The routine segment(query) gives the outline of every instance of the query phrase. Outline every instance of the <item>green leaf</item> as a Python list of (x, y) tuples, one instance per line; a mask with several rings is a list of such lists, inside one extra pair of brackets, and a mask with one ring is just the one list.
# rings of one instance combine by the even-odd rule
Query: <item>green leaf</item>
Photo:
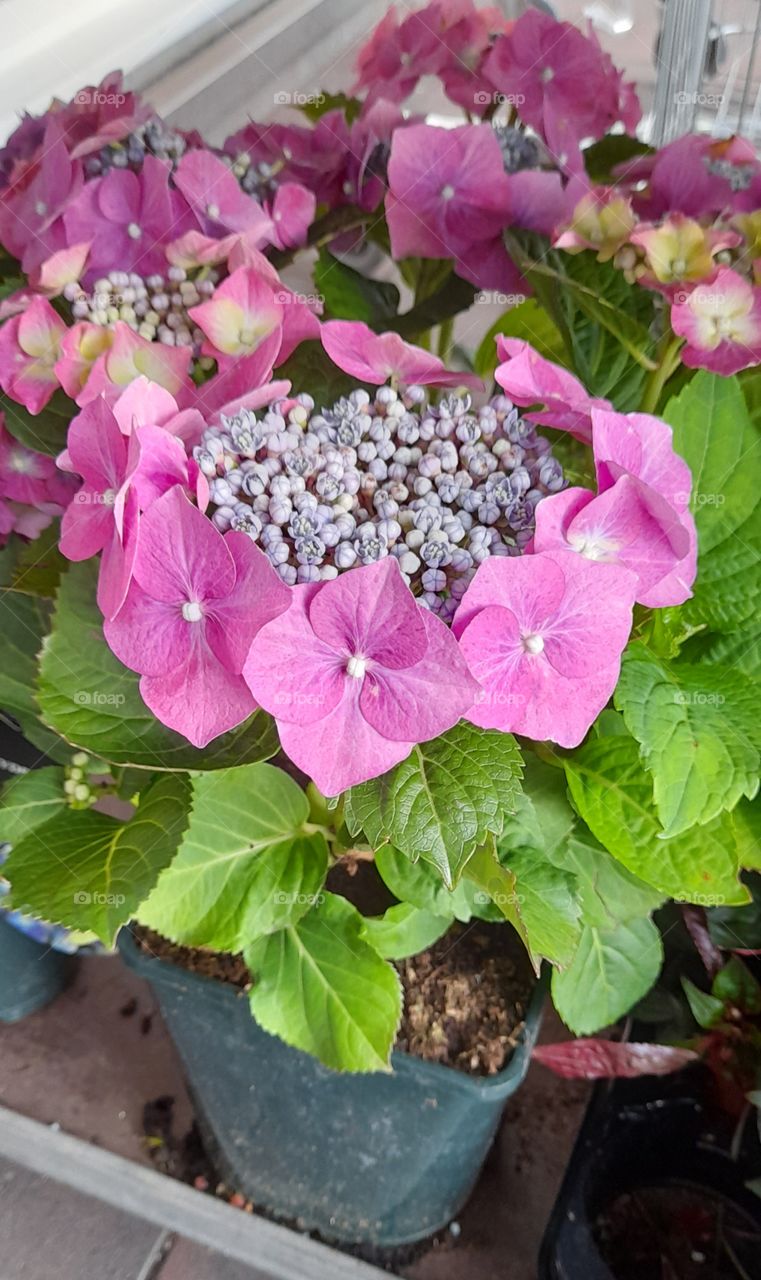
[(66, 810), (26, 835), (12, 850), (3, 870), (10, 883), (14, 908), (67, 927), (96, 934), (108, 946), (112, 945), (119, 927), (128, 921), (176, 850), (185, 827), (190, 794), (188, 779), (180, 775), (160, 778), (143, 795), (134, 817), (126, 824), (94, 810)]
[(742, 800), (731, 813), (731, 819), (734, 841), (737, 848), (740, 865), (745, 869), (761, 871), (761, 806), (757, 801), (752, 803)]
[(389, 320), (397, 314), (400, 297), (399, 290), (393, 283), (372, 280), (333, 256), (327, 249), (322, 248), (314, 268), (314, 279), (316, 287), (323, 298), (326, 310), (326, 318), (334, 318), (361, 321), (380, 331), (389, 328)]
[(753, 623), (745, 628), (727, 634), (703, 633), (695, 639), (696, 652), (695, 657), (701, 662), (709, 664), (723, 664), (756, 679), (761, 679), (761, 624)]
[(513, 926), (527, 950), (538, 975), (540, 967), (539, 955), (533, 950), (521, 915), (515, 875), (498, 861), (494, 840), (490, 838), (475, 851), (465, 866), (465, 876), (475, 884), (482, 895), (481, 904), (493, 903), (502, 917)]
[(309, 101), (296, 104), (301, 112), (310, 120), (315, 122), (328, 112), (336, 110), (342, 110), (349, 125), (361, 114), (363, 104), (360, 99), (346, 95), (344, 92), (328, 93), (321, 91), (312, 97)]
[(0, 411), (4, 416), (6, 426), (11, 434), (26, 447), (47, 455), (56, 456), (65, 448), (68, 428), (77, 408), (61, 390), (57, 390), (45, 408), (38, 415), (33, 415), (5, 394), (0, 393)]
[(457, 315), (471, 306), (477, 293), (475, 286), (450, 273), (442, 283), (430, 294), (417, 303), (409, 311), (389, 320), (388, 329), (396, 331), (405, 339), (413, 340), (437, 325)]
[(401, 986), (396, 972), (363, 937), (364, 919), (346, 900), (325, 893), (321, 902), (295, 925), (251, 943), (244, 954), (254, 982), (249, 998), (253, 1015), (263, 1029), (283, 1039), (287, 1044), (312, 1054), (331, 1069), (356, 1072), (387, 1071), (401, 1016)]
[(655, 925), (649, 919), (639, 919), (619, 924), (611, 930), (601, 930), (593, 926), (584, 927), (576, 954), (570, 965), (562, 971), (554, 970), (552, 976), (552, 995), (556, 1009), (567, 1026), (577, 1035), (589, 1035), (611, 1024), (631, 1009), (649, 990), (657, 979), (664, 958), (660, 935)]
[(53, 767), (31, 769), (28, 773), (10, 778), (0, 789), (0, 843), (15, 844), (66, 808), (66, 798), (63, 788), (65, 774), (63, 768)]
[(589, 740), (564, 761), (573, 803), (595, 837), (636, 876), (676, 899), (707, 905), (745, 903), (749, 894), (737, 878), (738, 853), (730, 814), (724, 814), (707, 824), (666, 840), (653, 810), (651, 782), (641, 766), (637, 744), (633, 738), (613, 737)]
[(389, 842), (415, 862), (419, 857), (434, 864), (448, 887), (456, 883), (467, 859), (489, 832), (499, 835), (507, 813), (515, 807), (523, 763), (514, 739), (508, 734), (482, 730), (463, 721), (441, 737), (415, 747), (408, 758), (390, 772), (350, 790), (346, 799), (346, 822), (354, 834), (363, 830), (375, 849)]
[(614, 185), (616, 177), (613, 171), (619, 166), (638, 157), (654, 153), (654, 148), (634, 137), (620, 133), (610, 133), (583, 150), (582, 154), (587, 174), (591, 182), (597, 184)]
[(693, 474), (692, 504), (699, 535), (700, 558), (694, 596), (687, 606), (687, 613), (719, 631), (733, 630), (757, 619), (761, 599), (761, 520), (757, 511), (761, 489), (761, 437), (753, 423), (738, 379), (721, 377), (702, 370), (667, 405), (663, 415), (674, 429), (674, 446), (687, 462)]
[(507, 816), (498, 843), (500, 858), (509, 863), (509, 851), (514, 848), (529, 847), (542, 850), (549, 855), (559, 848), (577, 825), (578, 819), (568, 799), (564, 769), (551, 766), (530, 752), (526, 755), (521, 793), (516, 797), (515, 813)]
[(34, 597), (0, 590), (0, 710), (9, 714), (19, 723), (25, 737), (42, 751), (58, 759), (62, 758), (60, 739), (42, 724), (39, 707), (35, 695), (35, 685), (38, 673), (38, 655), (50, 623), (50, 608), (47, 602)]
[(664, 895), (633, 874), (582, 829), (578, 835), (573, 835), (551, 855), (555, 864), (573, 874), (576, 882), (576, 894), (583, 923), (608, 932), (618, 923), (646, 916), (663, 904)]
[(232, 952), (242, 951), (252, 940), (296, 922), (318, 900), (328, 867), (328, 849), (323, 835), (304, 831), (310, 809), (304, 792), (285, 772), (267, 764), (257, 764), (195, 776), (192, 785), (193, 806), (188, 827), (180, 849), (138, 914), (141, 922), (179, 943)]
[(494, 322), (481, 342), (474, 357), (474, 371), (485, 380), (491, 379), (498, 362), (496, 340), (498, 335), (521, 339), (528, 342), (545, 358), (561, 365), (566, 364), (566, 354), (561, 335), (554, 320), (534, 298), (527, 298), (517, 305), (510, 308)]
[(531, 953), (540, 956), (561, 967), (571, 962), (579, 942), (581, 933), (579, 904), (576, 895), (576, 885), (574, 876), (558, 868), (546, 856), (533, 849), (521, 849), (502, 856), (501, 861), (514, 876), (517, 909), (528, 939)]
[(753, 798), (758, 789), (761, 760), (761, 729), (758, 714), (759, 690), (750, 679), (729, 668), (663, 661), (641, 644), (631, 644), (624, 654), (620, 679), (614, 697), (629, 730), (639, 743), (644, 766), (652, 776), (655, 807), (666, 836), (676, 835), (695, 825), (707, 822), (725, 809), (732, 809), (742, 796)]
[(142, 701), (139, 691), (139, 676), (121, 665), (105, 643), (101, 616), (95, 600), (97, 565), (93, 562), (72, 565), (61, 581), (50, 634), (45, 640), (40, 666), (38, 698), (44, 721), (68, 742), (113, 763), (157, 770), (222, 769), (267, 758), (277, 751), (277, 738), (271, 718), (259, 710), (238, 728), (219, 737), (203, 750), (192, 747), (183, 737), (160, 724)]
[(58, 540), (61, 533), (57, 519), (33, 541), (28, 543), (20, 542), (8, 584), (9, 590), (52, 599), (55, 595), (62, 574), (66, 571), (68, 564), (58, 549)]
[(693, 1017), (700, 1027), (707, 1029), (717, 1025), (723, 1020), (725, 1010), (724, 1001), (711, 994), (702, 991), (688, 978), (682, 976), (681, 983)]
[(283, 364), (278, 367), (275, 376), (292, 381), (294, 394), (307, 391), (312, 395), (318, 407), (329, 406), (357, 385), (357, 379), (341, 371), (329, 358), (320, 341), (315, 339), (302, 342)]
[(744, 878), (754, 899), (747, 905), (742, 907), (717, 907), (708, 910), (707, 915), (710, 936), (716, 945), (726, 950), (747, 951), (761, 951), (761, 875), (749, 873)]
[(450, 927), (454, 917), (446, 918), (418, 908), (408, 903), (402, 903), (387, 909), (382, 916), (365, 919), (364, 937), (384, 959), (400, 960), (417, 954), (434, 944)]
[(714, 978), (712, 986), (712, 994), (723, 1002), (731, 1004), (743, 1012), (752, 1015), (761, 1014), (761, 985), (745, 964), (736, 956), (732, 956)]
[(464, 877), (451, 889), (446, 886), (432, 864), (423, 861), (413, 862), (405, 855), (388, 844), (378, 849), (375, 855), (375, 866), (387, 887), (400, 900), (432, 914), (447, 917), (451, 915), (463, 923), (469, 922), (474, 914), (474, 888)]

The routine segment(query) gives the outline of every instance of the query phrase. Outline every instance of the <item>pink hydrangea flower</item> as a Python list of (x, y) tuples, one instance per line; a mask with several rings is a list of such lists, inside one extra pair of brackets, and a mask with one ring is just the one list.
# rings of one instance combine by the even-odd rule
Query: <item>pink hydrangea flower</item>
[(39, 414), (60, 384), (55, 368), (66, 326), (48, 301), (41, 297), (35, 297), (23, 312), (6, 321), (0, 328), (0, 385), (5, 393), (33, 414)]
[(620, 657), (630, 633), (637, 577), (618, 564), (594, 563), (563, 549), (518, 557), (491, 557), (482, 563), (464, 596), (452, 624), (464, 656), (483, 691), (467, 718), (479, 726), (519, 733), (535, 740), (550, 740), (564, 747), (577, 746), (614, 691), (620, 669)]
[(179, 403), (184, 404), (192, 392), (193, 385), (189, 375), (192, 353), (189, 347), (173, 347), (145, 339), (124, 322), (120, 321), (113, 325), (111, 339), (91, 365), (88, 373), (86, 363), (82, 358), (82, 346), (86, 336), (92, 336), (92, 343), (97, 343), (97, 335), (86, 335), (81, 329), (77, 352), (74, 344), (65, 343), (62, 358), (56, 366), (61, 382), (71, 379), (72, 388), (76, 385), (76, 380), (84, 375), (85, 380), (75, 399), (80, 408), (102, 395), (112, 403), (134, 379), (143, 376), (169, 391)]
[(93, 400), (70, 424), (66, 449), (57, 462), (62, 469), (80, 475), (83, 482), (66, 511), (61, 526), (60, 550), (69, 560), (80, 561), (102, 552), (98, 589), (98, 604), (105, 617), (113, 617), (123, 604), (131, 578), (138, 543), (139, 515), (170, 487), (190, 482), (187, 457), (181, 441), (157, 426), (134, 427), (131, 436), (126, 436), (103, 397)]
[(533, 127), (545, 141), (557, 164), (568, 171), (580, 171), (583, 166), (579, 145), (585, 137), (601, 137), (624, 113), (631, 118), (639, 115), (634, 109), (636, 101), (628, 92), (622, 94), (621, 78), (597, 43), (569, 23), (560, 22), (532, 7), (524, 12), (508, 33), (499, 37), (485, 63), (485, 74), (496, 88), (513, 99), (522, 120)]
[(674, 450), (671, 428), (663, 421), (651, 415), (635, 413), (624, 415), (614, 411), (596, 408), (592, 410), (593, 443), (598, 489), (602, 494), (624, 476), (631, 476), (641, 481), (667, 501), (673, 507), (688, 535), (687, 551), (671, 572), (642, 594), (640, 602), (648, 607), (657, 608), (679, 603), (689, 598), (697, 570), (697, 532), (689, 506), (693, 478), (686, 463)]
[(64, 247), (65, 242), (58, 218), (77, 196), (83, 185), (82, 164), (70, 158), (60, 124), (54, 115), (48, 117), (43, 138), (36, 155), (21, 167), (6, 190), (0, 196), (0, 241), (11, 254), (21, 260), (24, 271), (29, 273), (55, 251)]
[(366, 92), (370, 100), (380, 96), (398, 104), (409, 96), (423, 75), (438, 74), (448, 57), (448, 51), (440, 36), (445, 23), (444, 6), (434, 3), (421, 10), (409, 13), (400, 24), (395, 9), (390, 8), (374, 30), (370, 38), (360, 51), (357, 58), (357, 79), (352, 92)]
[(453, 726), (469, 709), (477, 690), (448, 627), (416, 602), (392, 557), (352, 570), (331, 581), (292, 588), (289, 612), (259, 631), (243, 670), (254, 697), (276, 717), (283, 749), (326, 795), (336, 795), (349, 787), (383, 773), (405, 758), (415, 744), (436, 737)]
[(283, 250), (302, 246), (306, 243), (307, 233), (315, 215), (316, 199), (315, 194), (299, 183), (285, 182), (278, 187), (271, 205), (270, 214), (273, 226), (272, 243), (278, 248)]
[(207, 337), (203, 347), (204, 353), (216, 357), (222, 369), (234, 361), (257, 353), (261, 367), (258, 382), (266, 381), (280, 347), (283, 324), (283, 307), (276, 299), (272, 283), (252, 268), (242, 267), (233, 272), (215, 292), (211, 299), (191, 309), (188, 315)]
[(166, 269), (165, 244), (182, 233), (192, 221), (192, 216), (178, 193), (170, 189), (168, 168), (154, 156), (146, 155), (139, 174), (126, 169), (112, 169), (104, 176), (86, 183), (76, 199), (69, 203), (64, 214), (64, 223), (69, 244), (92, 240), (86, 278), (87, 283), (112, 270), (136, 272), (144, 276), (162, 272)]
[(56, 111), (56, 118), (65, 130), (67, 145), (74, 157), (90, 155), (106, 144), (126, 138), (128, 134), (151, 118), (154, 110), (136, 94), (125, 90), (122, 72), (109, 72), (97, 86), (86, 86), (79, 90), (70, 102)]
[(681, 354), (682, 362), (689, 367), (706, 368), (727, 377), (745, 368), (761, 363), (761, 288), (753, 285), (729, 268), (720, 268), (711, 280), (699, 284), (681, 301), (676, 302), (671, 308), (671, 322), (675, 333), (687, 340)]
[(596, 253), (598, 262), (609, 261), (631, 238), (637, 221), (629, 199), (617, 192), (615, 188), (598, 188), (586, 193), (575, 208), (569, 224), (554, 242), (555, 246), (573, 254), (590, 248)]
[[(623, 475), (616, 483), (599, 495), (583, 488), (571, 488), (546, 498), (537, 505), (533, 551), (540, 552), (561, 549), (574, 551), (592, 561), (622, 565), (637, 576), (637, 600), (643, 601), (657, 584), (668, 578), (690, 550), (690, 537), (678, 511), (663, 497), (641, 481), (629, 475)], [(673, 599), (666, 603), (681, 604), (686, 596), (677, 590)]]
[(92, 369), (97, 361), (112, 345), (114, 335), (109, 327), (85, 321), (81, 321), (65, 331), (61, 341), (59, 357), (55, 366), (56, 376), (67, 395), (78, 403), (81, 394)]
[(645, 216), (654, 220), (676, 212), (692, 218), (714, 217), (725, 211), (759, 207), (758, 177), (761, 172), (761, 165), (751, 144), (740, 138), (716, 139), (706, 134), (687, 134), (666, 145), (654, 155), (640, 157), (620, 167), (621, 180), (633, 185), (635, 207)]
[(542, 357), (526, 341), (498, 336), (497, 341), (498, 356), (502, 362), (495, 371), (495, 379), (513, 401), (522, 407), (542, 404), (544, 408), (524, 414), (528, 420), (569, 433), (585, 443), (590, 443), (592, 436), (591, 413), (594, 408), (612, 408), (607, 400), (591, 398), (576, 377), (560, 366)]
[(467, 386), (473, 389), (483, 389), (483, 382), (475, 375), (464, 372), (448, 371), (442, 361), (427, 351), (403, 341), (396, 332), (377, 334), (362, 322), (336, 320), (323, 323), (321, 330), (323, 346), (333, 362), (341, 369), (362, 381), (375, 385), (381, 385), (390, 379), (405, 385)]
[(209, 236), (220, 236), (233, 232), (238, 233), (245, 232), (254, 237), (260, 248), (271, 241), (273, 229), (272, 222), (255, 199), (243, 192), (229, 166), (206, 149), (186, 151), (173, 173), (173, 181), (188, 202), (203, 233)]
[(30, 449), (15, 439), (6, 429), (3, 418), (0, 413), (0, 497), (6, 500), (44, 510), (48, 513), (60, 513), (66, 507), (72, 496), (75, 487), (68, 477), (64, 477), (57, 469), (53, 458)]
[(108, 644), (122, 663), (141, 674), (140, 695), (160, 721), (200, 747), (244, 721), (257, 705), (240, 673), (257, 632), (286, 610), (291, 597), (262, 552), (244, 533), (230, 532), (223, 536), (188, 500), (179, 487), (173, 487), (150, 506), (143, 519), (132, 584), (121, 611), (103, 627)]
[(716, 269), (714, 257), (721, 250), (738, 247), (743, 238), (736, 232), (727, 229), (717, 230), (704, 228), (700, 223), (681, 214), (673, 214), (659, 225), (641, 223), (630, 237), (632, 243), (645, 252), (646, 271), (637, 277), (640, 284), (657, 289), (672, 299), (684, 293), (683, 285), (705, 280), (713, 275)]
[(493, 131), (489, 125), (466, 125), (448, 130), (420, 123), (394, 132), (388, 168), (389, 190), (386, 199), (386, 210), (393, 255), (396, 259), (412, 256), (455, 259), (466, 264), (469, 252), (473, 246), (494, 240), (508, 223), (510, 210), (510, 184), (503, 168), (501, 151)]

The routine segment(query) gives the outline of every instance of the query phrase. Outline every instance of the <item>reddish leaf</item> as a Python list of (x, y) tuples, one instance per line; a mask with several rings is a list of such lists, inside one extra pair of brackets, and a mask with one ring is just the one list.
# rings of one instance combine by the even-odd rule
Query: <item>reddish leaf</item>
[(564, 1078), (594, 1079), (615, 1077), (624, 1078), (646, 1075), (665, 1075), (680, 1069), (698, 1057), (693, 1050), (646, 1043), (621, 1043), (591, 1038), (582, 1038), (556, 1044), (535, 1047), (532, 1057)]
[(681, 910), (684, 923), (707, 971), (709, 977), (713, 979), (723, 964), (723, 958), (721, 950), (712, 939), (709, 931), (706, 913), (703, 908), (687, 904), (682, 906)]

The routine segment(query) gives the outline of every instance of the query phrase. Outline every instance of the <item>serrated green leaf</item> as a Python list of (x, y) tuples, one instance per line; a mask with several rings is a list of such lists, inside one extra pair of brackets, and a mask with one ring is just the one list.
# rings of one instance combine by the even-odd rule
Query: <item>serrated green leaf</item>
[(419, 858), (434, 864), (448, 887), (456, 883), (468, 858), (489, 833), (500, 834), (506, 814), (514, 808), (522, 770), (522, 759), (514, 739), (508, 734), (483, 730), (463, 721), (438, 739), (416, 746), (407, 759), (388, 773), (351, 789), (346, 798), (346, 821), (353, 833), (363, 831), (374, 849), (389, 843), (415, 861)]
[(399, 960), (418, 954), (435, 943), (451, 927), (454, 916), (442, 917), (407, 903), (402, 903), (387, 909), (382, 916), (365, 918), (364, 937), (384, 959)]
[(755, 622), (742, 629), (725, 634), (704, 633), (696, 638), (695, 644), (696, 648), (695, 659), (702, 663), (728, 666), (755, 679), (761, 679), (761, 624)]
[(725, 809), (732, 809), (742, 796), (752, 799), (758, 789), (761, 760), (761, 723), (758, 716), (759, 689), (743, 674), (723, 667), (666, 662), (641, 644), (632, 644), (624, 653), (620, 678), (613, 698), (629, 730), (639, 743), (644, 766), (652, 776), (655, 807), (666, 836), (678, 835), (696, 824), (705, 824)]
[(10, 778), (0, 789), (0, 843), (15, 844), (66, 808), (66, 798), (63, 788), (65, 774), (62, 768), (46, 767), (31, 770), (27, 773)]
[(712, 994), (724, 1002), (730, 1002), (742, 1011), (753, 1015), (761, 1013), (761, 985), (745, 963), (736, 956), (732, 956), (713, 979)]
[(553, 319), (535, 298), (528, 298), (508, 310), (494, 322), (481, 342), (473, 359), (474, 370), (481, 377), (487, 380), (492, 378), (498, 362), (496, 340), (498, 335), (521, 339), (528, 342), (545, 358), (561, 365), (566, 364), (566, 354), (561, 335)]
[(399, 290), (392, 282), (372, 280), (332, 255), (327, 248), (322, 248), (314, 267), (314, 279), (316, 288), (323, 297), (327, 318), (360, 321), (379, 331), (389, 328), (388, 321), (397, 314), (400, 298)]
[(634, 137), (619, 133), (612, 133), (605, 136), (582, 151), (585, 168), (590, 181), (596, 184), (614, 185), (616, 178), (615, 169), (629, 161), (654, 152), (654, 148)]
[(105, 643), (101, 617), (95, 599), (97, 565), (92, 561), (73, 565), (60, 582), (50, 635), (45, 639), (40, 665), (37, 696), (45, 723), (69, 743), (110, 762), (155, 770), (193, 770), (222, 769), (266, 759), (278, 750), (277, 736), (270, 717), (258, 710), (244, 724), (212, 741), (203, 751), (193, 747), (178, 734), (160, 724), (143, 702), (139, 692), (139, 676), (121, 665)]
[(649, 990), (657, 979), (663, 959), (663, 949), (658, 928), (648, 919), (635, 919), (605, 931), (585, 925), (574, 960), (566, 969), (552, 971), (552, 995), (556, 1009), (567, 1026), (577, 1035), (589, 1035), (614, 1022), (632, 1008)]
[(533, 949), (521, 914), (515, 874), (499, 862), (493, 838), (489, 839), (475, 851), (466, 863), (464, 875), (474, 883), (487, 902), (493, 903), (502, 917), (515, 929), (525, 946), (538, 975), (540, 968), (540, 954)]
[(119, 928), (130, 919), (138, 905), (151, 890), (159, 874), (175, 854), (187, 821), (190, 791), (188, 779), (181, 774), (158, 779), (144, 794), (133, 819), (124, 823), (92, 810), (66, 810), (31, 832), (14, 846), (4, 867), (15, 908), (56, 924), (96, 934), (106, 945), (112, 945)]
[(758, 506), (761, 489), (761, 437), (750, 417), (739, 379), (721, 377), (701, 370), (665, 408), (664, 416), (674, 429), (674, 447), (686, 460), (693, 474), (692, 504), (699, 535), (700, 558), (693, 599), (685, 607), (686, 616), (708, 623), (715, 631), (734, 630), (756, 620), (761, 602), (761, 519)]
[(55, 595), (61, 577), (68, 567), (68, 563), (57, 548), (60, 531), (57, 519), (32, 542), (19, 544), (12, 571), (9, 576), (8, 587), (13, 591), (52, 599)]
[(578, 823), (577, 816), (568, 799), (566, 778), (563, 769), (549, 765), (530, 752), (526, 754), (521, 793), (516, 797), (515, 813), (507, 816), (498, 843), (501, 858), (507, 862), (510, 849), (528, 847), (542, 850), (549, 855), (563, 843)]
[(540, 956), (561, 967), (568, 965), (572, 960), (580, 939), (580, 907), (577, 899), (575, 877), (553, 865), (548, 856), (534, 849), (517, 849), (501, 856), (500, 860), (514, 876), (517, 908), (529, 942), (531, 953)]
[(267, 764), (255, 764), (236, 769), (197, 775), (192, 782), (192, 810), (187, 830), (179, 851), (138, 913), (141, 922), (181, 944), (237, 953), (261, 936), (293, 924), (306, 913), (319, 897), (328, 867), (328, 851), (324, 836), (303, 829), (309, 815), (307, 798), (299, 786), (281, 770)]
[(573, 803), (597, 839), (635, 875), (671, 897), (706, 905), (745, 903), (750, 895), (737, 877), (739, 856), (730, 814), (724, 814), (707, 824), (665, 840), (653, 808), (651, 783), (640, 762), (638, 746), (633, 738), (615, 737), (589, 740), (564, 761)]
[(396, 972), (363, 937), (364, 919), (347, 901), (326, 892), (320, 903), (294, 926), (279, 931), (249, 945), (244, 954), (254, 982), (249, 998), (253, 1015), (261, 1027), (296, 1048), (312, 1054), (333, 1070), (356, 1072), (387, 1071), (401, 1016), (401, 986)]
[(375, 856), (375, 866), (387, 887), (401, 902), (405, 902), (436, 915), (445, 916), (453, 915), (456, 919), (464, 923), (470, 922), (474, 914), (474, 887), (463, 877), (451, 890), (446, 886), (432, 864), (420, 860), (414, 862), (391, 846), (387, 845), (378, 849)]
[(583, 922), (604, 931), (610, 931), (617, 923), (648, 916), (664, 902), (665, 895), (646, 883), (631, 872), (581, 828), (579, 835), (572, 835), (552, 853), (554, 864), (574, 874), (576, 882), (576, 893)]

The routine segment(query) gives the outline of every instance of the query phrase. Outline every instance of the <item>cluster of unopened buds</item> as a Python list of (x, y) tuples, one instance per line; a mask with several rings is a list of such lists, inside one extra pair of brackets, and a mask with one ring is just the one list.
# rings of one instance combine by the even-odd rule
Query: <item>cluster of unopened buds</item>
[(207, 429), (194, 454), (200, 468), (210, 481), (211, 517), (220, 531), (242, 530), (261, 546), (284, 581), (290, 585), (328, 580), (345, 570), (393, 555), (418, 599), (448, 621), (480, 563), (490, 556), (518, 556), (533, 536), (535, 506), (544, 496), (564, 488), (563, 472), (549, 445), (502, 395), (475, 410), (468, 396), (447, 395), (432, 404), (423, 388), (411, 386), (403, 394), (385, 385), (372, 397), (361, 388), (318, 412), (308, 394), (274, 403), (259, 416), (245, 409)]
[(64, 292), (74, 319), (105, 326), (121, 321), (149, 341), (157, 340), (169, 346), (190, 346), (198, 356), (205, 336), (188, 315), (188, 310), (213, 297), (219, 274), (211, 269), (202, 277), (192, 281), (183, 267), (169, 266), (166, 276), (156, 274), (144, 278), (138, 274), (114, 270), (94, 283), (93, 290), (87, 294), (77, 282), (65, 285)]
[(124, 141), (107, 144), (95, 154), (87, 157), (85, 161), (85, 171), (88, 177), (101, 176), (113, 168), (139, 171), (147, 153), (172, 165), (181, 158), (187, 148), (187, 143), (183, 136), (170, 128), (161, 119), (155, 118), (130, 133)]

